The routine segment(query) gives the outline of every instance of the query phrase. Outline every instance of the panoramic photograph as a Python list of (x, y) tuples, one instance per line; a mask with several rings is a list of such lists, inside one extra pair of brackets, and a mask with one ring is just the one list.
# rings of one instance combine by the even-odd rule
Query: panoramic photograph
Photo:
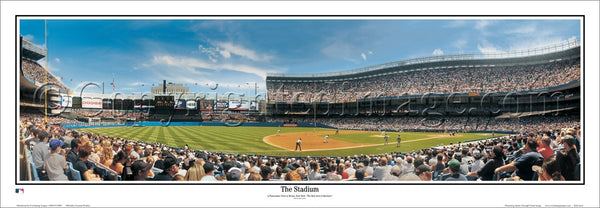
[(97, 18), (75, 17), (22, 17), (16, 19), (17, 62), (16, 67), (17, 95), (16, 182), (23, 184), (75, 184), (79, 183), (104, 184), (146, 183), (151, 184), (298, 184), (293, 192), (319, 192), (319, 187), (302, 185), (311, 184), (583, 184), (584, 151), (582, 91), (582, 19), (571, 17), (544, 18), (458, 17), (287, 17), (127, 17), (108, 17)]

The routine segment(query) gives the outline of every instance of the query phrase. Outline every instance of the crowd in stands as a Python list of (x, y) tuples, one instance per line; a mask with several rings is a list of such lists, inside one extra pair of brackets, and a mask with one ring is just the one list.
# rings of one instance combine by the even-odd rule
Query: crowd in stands
[[(384, 117), (372, 116), (374, 117), (348, 117), (326, 118), (316, 118), (317, 123), (324, 124), (333, 127), (342, 129), (371, 130), (427, 130), (433, 129), (438, 130), (450, 130), (471, 131), (475, 130), (494, 131), (528, 132), (549, 131), (567, 126), (578, 126), (580, 119), (578, 116), (533, 116), (517, 118), (500, 118), (477, 116), (469, 117)], [(287, 122), (291, 120), (298, 122), (313, 123), (315, 119), (306, 117), (271, 117), (266, 120), (269, 122)]]
[[(44, 83), (46, 83), (46, 70), (41, 66), (37, 63), (33, 61), (25, 59), (23, 59), (21, 63), (21, 67), (23, 72), (25, 76), (32, 80), (36, 82), (35, 84), (39, 86), (40, 86)], [(67, 90), (69, 89), (56, 77), (52, 74), (48, 72), (48, 78), (47, 82), (55, 84), (54, 86), (60, 89)]]
[(452, 144), (410, 152), (400, 152), (376, 155), (358, 155), (342, 157), (293, 157), (232, 154), (191, 149), (187, 144), (183, 147), (172, 147), (161, 144), (135, 141), (76, 130), (68, 130), (44, 121), (38, 116), (21, 114), (19, 141), (26, 146), (41, 180), (77, 180), (98, 181), (102, 180), (147, 181), (342, 181), (481, 181), (499, 180), (526, 181), (538, 180), (542, 181), (559, 180), (575, 181), (580, 179), (580, 163), (581, 133), (579, 127), (571, 123), (546, 131), (525, 132), (514, 135), (467, 143)]
[(580, 60), (565, 60), (558, 62), (525, 66), (495, 67), (468, 68), (434, 69), (374, 77), (349, 81), (324, 83), (320, 82), (299, 83), (295, 82), (267, 82), (267, 90), (269, 101), (285, 102), (292, 101), (307, 102), (325, 100), (332, 102), (347, 102), (362, 98), (383, 97), (390, 97), (408, 95), (422, 95), (430, 93), (436, 94), (463, 93), (510, 92), (540, 89), (565, 84), (580, 78)]

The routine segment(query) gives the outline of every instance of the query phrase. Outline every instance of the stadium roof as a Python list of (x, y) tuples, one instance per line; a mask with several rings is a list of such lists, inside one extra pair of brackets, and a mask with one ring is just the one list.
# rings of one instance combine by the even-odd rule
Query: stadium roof
[(46, 57), (46, 52), (42, 47), (38, 46), (33, 43), (21, 38), (22, 42), (22, 57), (32, 60), (36, 61)]

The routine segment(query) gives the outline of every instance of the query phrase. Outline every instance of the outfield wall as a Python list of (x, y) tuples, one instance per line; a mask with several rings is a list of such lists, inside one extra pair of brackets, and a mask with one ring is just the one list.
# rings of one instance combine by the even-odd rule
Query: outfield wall
[[(60, 124), (61, 127), (69, 129), (80, 128), (93, 128), (116, 127), (133, 127), (156, 126), (226, 126), (233, 127), (242, 126), (249, 127), (247, 126), (260, 127), (283, 127), (285, 123), (281, 122), (229, 122), (231, 123), (223, 122), (165, 122), (147, 121), (142, 122), (126, 122), (122, 124), (118, 124), (106, 125), (102, 124), (98, 125), (91, 125), (87, 123), (70, 123)], [(318, 123), (316, 125), (313, 123), (301, 123), (303, 122), (297, 124), (297, 127), (306, 127), (329, 128), (336, 128), (324, 124)]]

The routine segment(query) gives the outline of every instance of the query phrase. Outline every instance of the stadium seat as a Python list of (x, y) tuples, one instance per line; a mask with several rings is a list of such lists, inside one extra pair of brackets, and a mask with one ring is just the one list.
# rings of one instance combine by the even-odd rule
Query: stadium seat
[(36, 167), (33, 161), (31, 152), (30, 150), (26, 150), (26, 152), (30, 165), (32, 177), (33, 177), (34, 181), (40, 181), (39, 175), (38, 175)]
[(80, 181), (82, 180), (81, 177), (80, 171), (77, 170), (73, 168), (72, 164), (69, 162), (67, 162), (67, 163), (69, 167), (70, 176), (69, 179), (75, 181)]

